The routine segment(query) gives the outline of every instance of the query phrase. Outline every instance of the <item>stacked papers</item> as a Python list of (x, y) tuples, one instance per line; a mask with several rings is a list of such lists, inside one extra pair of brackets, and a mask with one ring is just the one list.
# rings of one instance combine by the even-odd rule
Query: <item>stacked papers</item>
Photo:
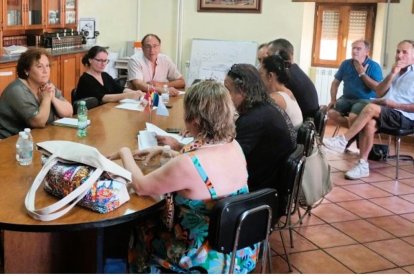
[[(61, 126), (76, 128), (77, 128), (78, 123), (78, 119), (76, 118), (62, 118), (53, 122), (54, 125)], [(87, 125), (90, 125), (90, 120), (87, 120)]]
[(183, 144), (187, 144), (193, 141), (195, 139), (192, 137), (184, 137), (180, 135), (166, 132), (153, 124), (150, 123), (146, 123), (146, 130), (140, 131), (138, 137), (138, 148), (141, 150), (153, 147), (158, 145), (157, 144), (156, 135), (165, 136), (169, 136), (175, 138), (179, 143)]

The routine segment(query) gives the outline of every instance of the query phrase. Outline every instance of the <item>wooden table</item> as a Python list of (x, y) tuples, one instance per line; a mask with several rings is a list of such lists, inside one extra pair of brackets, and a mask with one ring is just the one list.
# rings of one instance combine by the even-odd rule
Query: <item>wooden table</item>
[[(107, 214), (100, 214), (77, 206), (62, 218), (49, 222), (43, 222), (32, 219), (26, 212), (24, 202), (26, 194), (35, 177), (41, 168), (39, 151), (34, 152), (33, 163), (29, 166), (20, 166), (15, 159), (15, 144), (18, 136), (16, 135), (0, 141), (0, 228), (4, 230), (4, 269), (6, 273), (42, 273), (67, 272), (52, 264), (57, 262), (54, 257), (60, 254), (62, 258), (74, 258), (62, 252), (58, 252), (57, 242), (61, 243), (63, 239), (73, 239), (67, 232), (77, 231), (75, 238), (85, 236), (87, 240), (93, 240), (90, 250), (93, 254), (100, 240), (92, 239), (96, 232), (106, 227), (129, 222), (150, 214), (162, 206), (162, 202), (153, 198), (135, 195), (131, 195), (130, 201), (114, 211)], [(96, 147), (102, 154), (107, 155), (118, 150), (122, 146), (127, 146), (134, 150), (137, 146), (137, 131), (144, 129), (149, 117), (148, 113), (114, 108), (117, 103), (109, 103), (88, 111), (91, 124), (88, 128), (88, 136), (83, 138), (76, 137), (76, 129), (50, 125), (43, 129), (33, 129), (32, 134), (35, 142), (51, 140), (67, 140), (82, 143)], [(183, 117), (182, 98), (170, 98), (171, 109), (169, 117), (159, 116), (152, 110), (152, 123), (164, 129), (168, 127), (180, 128), (184, 126)], [(37, 192), (36, 207), (41, 207), (56, 201), (56, 199), (41, 188)], [(85, 268), (85, 272), (91, 272), (102, 264), (91, 264), (89, 268)], [(79, 254), (90, 254), (87, 249)], [(73, 240), (68, 243), (77, 243)], [(85, 243), (79, 239), (80, 244)]]

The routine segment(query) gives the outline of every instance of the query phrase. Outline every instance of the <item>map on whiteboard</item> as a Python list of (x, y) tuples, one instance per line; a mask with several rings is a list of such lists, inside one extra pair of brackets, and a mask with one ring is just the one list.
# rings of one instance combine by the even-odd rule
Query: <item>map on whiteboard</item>
[(236, 41), (212, 40), (200, 39), (193, 39), (192, 44), (190, 62), (187, 84), (191, 85), (195, 79), (214, 79), (218, 81), (223, 82), (226, 75), (231, 66), (236, 63), (246, 63), (255, 65), (256, 60), (257, 44), (256, 42)]

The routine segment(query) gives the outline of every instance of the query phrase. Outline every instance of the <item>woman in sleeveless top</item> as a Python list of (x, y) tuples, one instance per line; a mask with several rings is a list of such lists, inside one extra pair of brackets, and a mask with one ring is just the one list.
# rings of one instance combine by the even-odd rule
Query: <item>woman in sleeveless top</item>
[[(129, 261), (130, 265), (130, 272), (158, 273), (163, 272), (180, 272), (189, 273), (194, 272), (227, 273), (230, 265), (230, 255), (213, 251), (208, 243), (209, 214), (219, 198), (225, 197), (248, 192), (246, 163), (242, 150), (235, 139), (234, 108), (229, 94), (224, 86), (214, 81), (203, 81), (191, 87), (187, 92), (184, 99), (185, 120), (186, 128), (195, 139), (194, 142), (182, 148), (181, 153), (160, 168), (144, 176), (134, 159), (147, 155), (147, 160), (162, 151), (161, 147), (149, 150), (132, 152), (127, 148), (122, 148), (110, 157), (114, 159), (121, 158), (124, 166), (132, 172), (132, 186), (138, 195), (156, 195), (174, 192), (174, 205), (175, 209), (174, 220), (170, 231), (159, 217), (136, 226), (130, 245)], [(238, 250), (236, 261), (236, 273), (248, 273), (255, 268), (258, 251), (258, 245)]]
[(267, 56), (263, 61), (261, 67), (259, 70), (261, 76), (267, 88), (270, 97), (275, 101), (277, 105), (284, 109), (291, 120), (295, 130), (299, 128), (303, 121), (302, 113), (298, 103), (293, 94), (286, 86), (289, 81), (288, 69), (290, 65), (289, 59), (287, 53), (281, 50), (278, 55)]

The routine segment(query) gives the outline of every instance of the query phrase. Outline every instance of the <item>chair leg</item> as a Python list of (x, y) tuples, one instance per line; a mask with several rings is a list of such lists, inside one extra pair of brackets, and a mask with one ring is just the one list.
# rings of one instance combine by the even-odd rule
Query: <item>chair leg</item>
[(282, 230), (279, 230), (280, 235), (282, 243), (282, 244), (288, 265), (289, 272), (292, 272), (291, 266), (288, 253), (287, 252), (284, 239), (283, 235)]
[(398, 180), (399, 176), (399, 167), (400, 151), (400, 142), (401, 138), (400, 137), (396, 137), (395, 139), (396, 155), (396, 174), (395, 179)]

